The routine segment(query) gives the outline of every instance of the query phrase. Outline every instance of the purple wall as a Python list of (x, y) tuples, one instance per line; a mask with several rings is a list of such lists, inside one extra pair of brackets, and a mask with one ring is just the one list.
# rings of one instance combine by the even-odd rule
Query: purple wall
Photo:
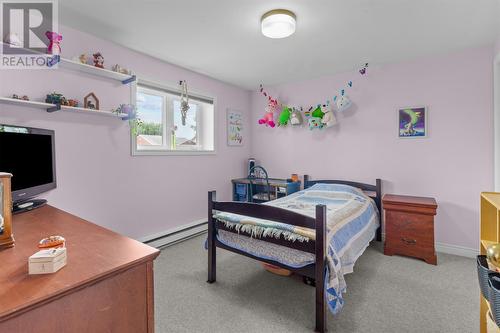
[[(249, 112), (249, 93), (244, 90), (132, 51), (86, 34), (65, 27), (62, 31), (63, 37), (63, 56), (70, 58), (84, 52), (101, 51), (105, 58), (105, 63), (108, 68), (116, 63), (133, 69), (137, 74), (156, 81), (174, 84), (182, 79), (187, 80), (190, 88), (205, 92), (216, 97), (217, 154), (210, 156), (131, 156), (129, 128), (127, 122), (114, 118), (64, 112), (50, 114), (38, 109), (22, 108), (0, 104), (0, 123), (4, 123), (54, 129), (56, 133), (56, 141), (58, 188), (46, 195), (51, 204), (106, 227), (136, 238), (153, 234), (206, 217), (206, 198), (208, 189), (217, 189), (220, 199), (230, 199), (230, 178), (244, 176), (244, 163), (250, 153), (250, 145), (240, 148), (226, 146), (225, 108), (231, 107)], [(52, 91), (62, 92), (68, 97), (76, 97), (81, 101), (88, 92), (93, 91), (100, 99), (102, 109), (110, 109), (129, 101), (129, 88), (112, 82), (62, 69), (54, 70), (0, 70), (0, 96), (8, 96), (13, 93), (29, 95), (32, 100), (43, 99), (44, 95)]]
[[(279, 128), (271, 129), (257, 124), (257, 120), (263, 113), (266, 99), (256, 92), (252, 98), (252, 154), (261, 161), (271, 175), (285, 176), (293, 172), (301, 174), (308, 173), (314, 178), (337, 178), (373, 182), (378, 176), (384, 180), (384, 193), (391, 193), (435, 197), (439, 205), (435, 228), (437, 242), (478, 249), (479, 221), (479, 192), (493, 189), (493, 138), (492, 69), (493, 51), (491, 47), (484, 47), (444, 56), (423, 59), (416, 61), (370, 68), (367, 77), (362, 77), (356, 73), (348, 73), (307, 81), (272, 87), (268, 90), (286, 104), (305, 106), (329, 98), (350, 79), (354, 80), (354, 87), (347, 92), (356, 105), (343, 115), (339, 115), (339, 125), (332, 129), (312, 132), (303, 128)], [(400, 106), (428, 106), (429, 128), (429, 137), (425, 139), (398, 139), (397, 134), (397, 111)]]

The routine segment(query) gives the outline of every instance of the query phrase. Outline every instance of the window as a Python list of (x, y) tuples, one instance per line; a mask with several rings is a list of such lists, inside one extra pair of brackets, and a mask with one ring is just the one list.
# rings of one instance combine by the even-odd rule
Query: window
[(133, 134), (133, 153), (137, 155), (164, 154), (199, 154), (214, 153), (214, 104), (213, 99), (193, 94), (189, 95), (189, 108), (183, 123), (181, 108), (180, 94), (175, 89), (162, 87), (139, 81), (136, 93), (137, 116), (141, 120)]

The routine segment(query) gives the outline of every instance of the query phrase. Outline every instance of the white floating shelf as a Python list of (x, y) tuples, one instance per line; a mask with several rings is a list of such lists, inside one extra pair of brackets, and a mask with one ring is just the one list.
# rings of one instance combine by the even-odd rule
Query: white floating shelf
[[(70, 70), (82, 72), (101, 77), (113, 80), (119, 81), (124, 84), (127, 84), (136, 80), (136, 75), (130, 75), (112, 71), (113, 70), (99, 68), (91, 65), (85, 64), (75, 61), (61, 57), (60, 61), (58, 65), (62, 67)], [(22, 49), (23, 51), (29, 53), (34, 54), (47, 55), (42, 53), (37, 52), (27, 49)], [(2, 47), (7, 44), (6, 43), (2, 43)]]
[(115, 80), (119, 81), (125, 84), (131, 82), (135, 80), (135, 76), (133, 75), (124, 74), (107, 69), (100, 68), (90, 65), (63, 58), (61, 60), (58, 65), (64, 68), (85, 73), (106, 78), (108, 79)]
[(98, 110), (79, 107), (75, 107), (65, 106), (61, 105), (59, 110), (58, 105), (54, 104), (34, 101), (28, 101), (4, 97), (0, 97), (0, 103), (21, 106), (48, 110), (46, 111), (50, 112), (55, 112), (59, 111), (74, 112), (85, 113), (97, 115), (113, 117), (121, 118), (123, 119), (129, 116), (125, 113), (117, 113), (110, 111)]
[(128, 116), (127, 114), (123, 113), (116, 113), (111, 111), (99, 110), (77, 107), (65, 106), (61, 105), (61, 111), (76, 112), (97, 114), (99, 115), (115, 117), (123, 118)]
[(46, 109), (56, 106), (53, 104), (41, 102), (23, 100), (10, 98), (2, 97), (0, 97), (0, 103), (14, 105), (23, 106), (42, 109)]

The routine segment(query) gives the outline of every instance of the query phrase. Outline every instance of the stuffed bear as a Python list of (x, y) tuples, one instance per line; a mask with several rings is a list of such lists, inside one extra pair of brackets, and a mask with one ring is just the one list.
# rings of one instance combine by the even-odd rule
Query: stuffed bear
[(321, 107), (321, 109), (324, 114), (321, 120), (322, 124), (326, 127), (331, 127), (338, 123), (337, 122), (336, 118), (331, 109), (329, 104), (323, 104)]

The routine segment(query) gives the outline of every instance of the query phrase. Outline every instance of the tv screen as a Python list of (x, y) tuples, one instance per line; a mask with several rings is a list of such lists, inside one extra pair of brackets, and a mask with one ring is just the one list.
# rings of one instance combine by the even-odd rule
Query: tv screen
[(17, 201), (30, 198), (51, 189), (56, 187), (54, 157), (54, 131), (42, 129), (4, 125), (0, 125), (0, 171), (13, 174), (12, 183), (13, 200)]

